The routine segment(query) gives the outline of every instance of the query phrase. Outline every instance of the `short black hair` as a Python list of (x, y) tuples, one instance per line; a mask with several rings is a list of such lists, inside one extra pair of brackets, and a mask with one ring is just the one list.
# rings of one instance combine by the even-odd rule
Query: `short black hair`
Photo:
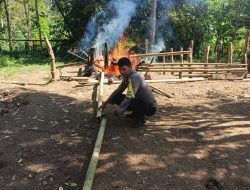
[(130, 67), (131, 66), (131, 62), (130, 59), (129, 59), (125, 57), (121, 58), (118, 62), (118, 65), (119, 67), (126, 66)]

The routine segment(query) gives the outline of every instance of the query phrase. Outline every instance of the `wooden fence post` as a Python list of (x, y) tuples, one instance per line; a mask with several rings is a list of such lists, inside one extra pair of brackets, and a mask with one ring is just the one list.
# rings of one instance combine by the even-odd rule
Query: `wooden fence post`
[[(181, 59), (181, 67), (183, 67), (182, 63), (183, 65), (183, 54), (181, 53), (180, 57)], [(179, 72), (179, 77), (181, 80), (182, 76), (182, 72)], [(182, 52), (183, 50), (183, 48), (181, 48), (180, 51)]]
[[(174, 58), (172, 54), (170, 57), (170, 58), (172, 65), (174, 62)], [(170, 52), (173, 52), (174, 51), (173, 48), (170, 48)], [(173, 75), (174, 75), (174, 72), (170, 73)], [(172, 67), (173, 69), (173, 64)]]
[[(204, 53), (204, 60), (205, 66), (204, 64), (204, 69), (207, 69), (207, 65), (209, 61), (210, 46), (211, 45), (209, 45), (207, 46), (206, 47)], [(205, 74), (207, 74), (207, 72), (202, 72)]]
[(248, 51), (249, 44), (250, 30), (248, 30), (245, 36), (245, 42), (242, 53), (242, 57), (241, 62), (244, 63), (245, 63), (245, 55)]
[(233, 62), (233, 46), (232, 42), (230, 42), (228, 48), (228, 58), (227, 62), (228, 64), (232, 64)]
[(47, 46), (48, 52), (50, 57), (51, 69), (51, 81), (55, 81), (56, 75), (56, 71), (55, 58), (53, 50), (51, 45), (47, 37), (44, 37), (45, 42)]

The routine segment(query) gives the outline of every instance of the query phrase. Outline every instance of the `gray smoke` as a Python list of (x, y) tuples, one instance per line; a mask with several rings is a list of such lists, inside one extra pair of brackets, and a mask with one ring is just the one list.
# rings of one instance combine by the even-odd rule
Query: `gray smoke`
[(115, 44), (123, 34), (126, 28), (127, 28), (132, 17), (135, 15), (137, 4), (136, 0), (110, 0), (106, 5), (103, 10), (94, 16), (88, 24), (86, 31), (82, 40), (81, 39), (79, 50), (87, 50), (92, 47), (99, 47), (101, 51), (104, 43), (108, 41), (109, 47), (113, 47)]

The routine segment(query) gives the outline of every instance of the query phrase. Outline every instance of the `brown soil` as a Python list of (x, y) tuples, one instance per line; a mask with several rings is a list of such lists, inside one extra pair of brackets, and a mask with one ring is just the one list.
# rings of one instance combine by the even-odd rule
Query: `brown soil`
[[(170, 99), (157, 94), (158, 110), (156, 115), (150, 119), (146, 127), (137, 129), (130, 128), (131, 122), (126, 118), (109, 117), (93, 187), (94, 190), (120, 189), (125, 190), (145, 189), (154, 190), (172, 189), (179, 190), (205, 190), (205, 184), (211, 189), (218, 189), (223, 188), (229, 190), (245, 190), (250, 189), (250, 164), (248, 160), (250, 156), (250, 82), (204, 81), (199, 82), (176, 84), (154, 84), (153, 86), (166, 92), (174, 98)], [(82, 185), (100, 123), (94, 119), (93, 110), (93, 86), (88, 86), (76, 88), (77, 83), (60, 81), (48, 84), (43, 80), (45, 73), (41, 72), (17, 77), (13, 79), (1, 80), (0, 91), (0, 190), (24, 190), (57, 189), (61, 186), (65, 189), (79, 189)], [(105, 86), (105, 93), (106, 97), (115, 89), (116, 85)], [(207, 183), (209, 178), (219, 182), (219, 187), (215, 187), (216, 183)], [(75, 182), (79, 187), (73, 187)], [(111, 110), (111, 105), (107, 111)]]

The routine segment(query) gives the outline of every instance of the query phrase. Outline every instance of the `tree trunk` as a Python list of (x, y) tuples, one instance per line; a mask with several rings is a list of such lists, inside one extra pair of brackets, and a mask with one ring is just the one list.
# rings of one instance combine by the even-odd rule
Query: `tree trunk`
[(39, 16), (38, 1), (39, 0), (35, 0), (35, 5), (36, 13), (37, 25), (39, 32), (39, 34), (40, 46), (42, 50), (42, 38), (41, 29)]
[(152, 7), (151, 16), (151, 20), (150, 25), (151, 23), (150, 35), (149, 40), (150, 46), (154, 45), (155, 44), (155, 40), (156, 26), (156, 14), (157, 4), (157, 0), (152, 0)]
[(8, 1), (6, 0), (4, 0), (4, 5), (6, 17), (7, 23), (8, 32), (9, 44), (9, 48), (11, 52), (13, 50), (12, 37), (11, 24), (10, 17), (8, 9)]
[(30, 23), (29, 8), (29, 0), (23, 0), (22, 2), (24, 7), (26, 22), (26, 26), (27, 38), (28, 42), (27, 40), (27, 45), (28, 51), (31, 51), (32, 46), (32, 42), (29, 40), (31, 40), (30, 27)]

